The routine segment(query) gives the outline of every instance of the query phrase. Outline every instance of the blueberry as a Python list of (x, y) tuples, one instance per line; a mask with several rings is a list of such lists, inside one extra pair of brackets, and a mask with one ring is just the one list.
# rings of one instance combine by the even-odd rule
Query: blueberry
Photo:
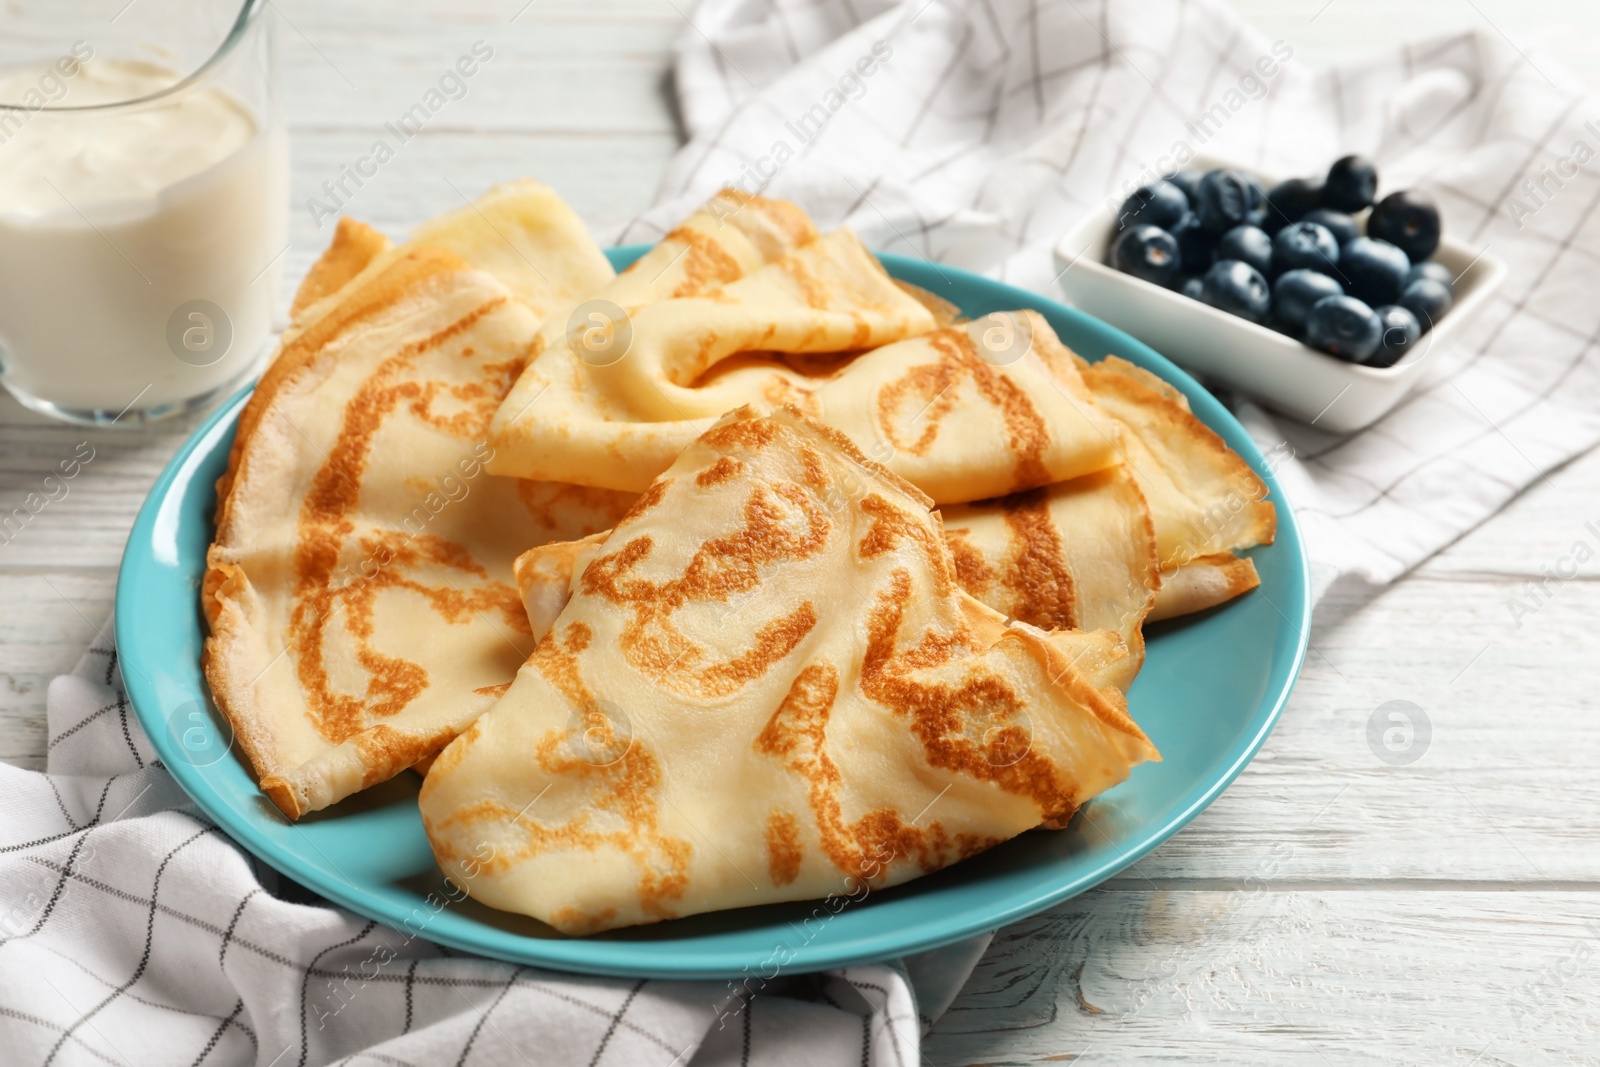
[(1136, 225), (1151, 225), (1170, 230), (1190, 209), (1188, 199), (1181, 189), (1169, 182), (1159, 180), (1134, 191), (1122, 204), (1117, 221), (1117, 229), (1123, 230)]
[(1262, 227), (1269, 233), (1275, 233), (1288, 224), (1299, 221), (1312, 211), (1318, 208), (1321, 202), (1322, 188), (1308, 179), (1294, 178), (1279, 183), (1266, 196), (1267, 215)]
[(1429, 331), (1449, 310), (1453, 302), (1450, 290), (1436, 279), (1420, 278), (1405, 286), (1398, 299), (1397, 303), (1414, 314), (1423, 333)]
[(1202, 280), (1200, 298), (1204, 303), (1254, 322), (1259, 322), (1270, 308), (1270, 291), (1263, 275), (1247, 263), (1237, 260), (1219, 260), (1207, 271)]
[(1216, 259), (1218, 235), (1200, 226), (1197, 216), (1191, 211), (1170, 231), (1178, 242), (1182, 272), (1186, 274), (1203, 274)]
[(1408, 272), (1404, 280), (1405, 286), (1421, 278), (1428, 278), (1441, 282), (1454, 295), (1455, 276), (1452, 271), (1435, 261), (1415, 262)]
[(1359, 228), (1353, 217), (1346, 213), (1325, 208), (1319, 208), (1309, 212), (1302, 221), (1315, 223), (1323, 226), (1333, 234), (1341, 248), (1359, 235)]
[(1278, 277), (1273, 286), (1274, 316), (1297, 333), (1303, 330), (1311, 308), (1319, 301), (1328, 296), (1343, 295), (1343, 288), (1335, 279), (1326, 274), (1304, 268), (1287, 271)]
[(1337, 160), (1328, 171), (1323, 190), (1323, 206), (1352, 214), (1372, 204), (1377, 188), (1377, 174), (1374, 164), (1363, 156), (1349, 155)]
[(1140, 225), (1124, 231), (1118, 238), (1112, 248), (1112, 267), (1158, 285), (1168, 285), (1178, 273), (1179, 257), (1177, 241), (1167, 231), (1152, 225)]
[(1176, 288), (1181, 294), (1191, 299), (1200, 300), (1203, 287), (1202, 279), (1198, 276), (1187, 276)]
[(1398, 302), (1404, 279), (1411, 265), (1404, 252), (1388, 242), (1367, 237), (1359, 237), (1350, 242), (1342, 251), (1338, 269), (1350, 294), (1374, 306), (1385, 305)]
[(1387, 367), (1395, 365), (1415, 346), (1421, 335), (1422, 331), (1417, 319), (1410, 310), (1398, 305), (1387, 305), (1376, 310), (1382, 332), (1379, 348), (1363, 362), (1370, 366)]
[(1184, 192), (1192, 205), (1197, 202), (1199, 184), (1204, 172), (1193, 170), (1183, 170), (1174, 174), (1167, 180)]
[(1205, 228), (1220, 233), (1242, 224), (1253, 224), (1252, 211), (1264, 210), (1264, 198), (1255, 182), (1239, 171), (1220, 169), (1207, 172), (1200, 181), (1195, 206), (1201, 225)]
[(1257, 181), (1252, 177), (1245, 175), (1246, 187), (1249, 198), (1249, 205), (1246, 219), (1249, 224), (1261, 227), (1266, 220), (1269, 210), (1267, 202), (1267, 194)]
[(1245, 262), (1264, 275), (1270, 270), (1273, 250), (1273, 241), (1265, 231), (1256, 226), (1242, 225), (1231, 229), (1223, 235), (1216, 248), (1216, 258), (1221, 259), (1233, 259)]
[(1340, 257), (1340, 249), (1332, 233), (1323, 226), (1310, 222), (1302, 221), (1285, 226), (1274, 239), (1273, 254), (1273, 269), (1278, 272), (1304, 268), (1329, 273), (1335, 273)]
[(1304, 340), (1310, 346), (1350, 362), (1364, 362), (1377, 350), (1382, 339), (1382, 327), (1378, 315), (1366, 304), (1350, 296), (1328, 296), (1314, 304), (1307, 320)]
[(1426, 260), (1437, 249), (1441, 233), (1441, 221), (1437, 206), (1431, 196), (1419, 190), (1404, 190), (1388, 195), (1374, 207), (1367, 221), (1368, 236), (1388, 241), (1401, 249), (1414, 261)]

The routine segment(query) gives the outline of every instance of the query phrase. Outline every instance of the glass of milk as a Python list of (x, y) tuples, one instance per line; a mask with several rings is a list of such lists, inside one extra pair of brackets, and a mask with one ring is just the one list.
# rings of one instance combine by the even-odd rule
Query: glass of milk
[(0, 382), (28, 408), (77, 423), (128, 425), (199, 409), (230, 393), (261, 369), (278, 305), (278, 264), (287, 248), (287, 143), (275, 83), (275, 54), (265, 0), (136, 0), (125, 5), (61, 0), (11, 0), (0, 39)]

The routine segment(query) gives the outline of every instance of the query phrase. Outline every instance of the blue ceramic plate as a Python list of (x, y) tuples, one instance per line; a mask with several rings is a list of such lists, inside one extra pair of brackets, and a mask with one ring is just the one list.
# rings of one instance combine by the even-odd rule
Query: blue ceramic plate
[[(159, 478), (133, 527), (123, 559), (116, 599), (116, 631), (125, 681), (141, 722), (169, 770), (206, 813), (244, 847), (287, 876), (360, 914), (453, 947), (516, 962), (589, 973), (665, 977), (729, 977), (757, 973), (784, 957), (791, 973), (888, 958), (938, 946), (1021, 919), (1093, 887), (1148, 853), (1205, 808), (1236, 776), (1262, 744), (1288, 698), (1306, 649), (1310, 606), (1308, 574), (1298, 529), (1260, 452), (1230, 414), (1192, 379), (1142, 343), (1080, 312), (971, 274), (921, 261), (883, 255), (889, 273), (951, 301), (969, 316), (1027, 306), (1042, 312), (1067, 345), (1091, 360), (1114, 353), (1156, 373), (1185, 392), (1198, 416), (1252, 464), (1279, 505), (1277, 542), (1252, 551), (1262, 588), (1232, 603), (1185, 621), (1151, 628), (1146, 664), (1130, 694), (1131, 711), (1162, 752), (1165, 761), (1138, 766), (1128, 781), (1090, 803), (1065, 832), (1033, 831), (952, 868), (870, 896), (832, 915), (812, 903), (773, 905), (700, 916), (580, 939), (564, 937), (533, 921), (466, 902), (436, 908), (443, 880), (433, 861), (414, 801), (421, 780), (409, 773), (291, 825), (264, 799), (207, 695), (199, 664), (205, 628), (197, 593), (212, 532), (215, 479), (223, 473), (245, 394), (234, 397), (189, 439)], [(619, 267), (644, 251), (630, 246), (609, 253)]]

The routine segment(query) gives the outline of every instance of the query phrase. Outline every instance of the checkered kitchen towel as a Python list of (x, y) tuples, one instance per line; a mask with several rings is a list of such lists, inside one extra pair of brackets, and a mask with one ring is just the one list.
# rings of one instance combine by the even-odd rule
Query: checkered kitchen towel
[(261, 866), (202, 818), (159, 762), (124, 697), (114, 649), (97, 641), (71, 675), (55, 678), (48, 693), (48, 773), (0, 767), (0, 1065), (305, 1067), (333, 1063), (397, 1067), (736, 1064), (915, 1066), (922, 1029), (947, 1006), (987, 944), (986, 938), (898, 962), (764, 982), (656, 981), (585, 978), (499, 963), (452, 952), (329, 906)]
[(1531, 482), (1600, 441), (1600, 300), (1600, 105), (1545, 57), (1523, 53), (1496, 32), (1465, 33), (1376, 52), (1371, 59), (1320, 69), (1298, 57), (1295, 40), (1269, 40), (1217, 0), (706, 0), (679, 41), (678, 90), (691, 141), (670, 167), (657, 205), (625, 228), (628, 240), (651, 240), (724, 183), (798, 201), (825, 227), (848, 223), (873, 247), (930, 258), (1058, 297), (1052, 247), (1077, 220), (1195, 152), (1282, 174), (1320, 174), (1336, 155), (1360, 151), (1377, 161), (1382, 189), (1424, 187), (1439, 199), (1447, 232), (1506, 260), (1512, 273), (1470, 337), (1433, 353), (1427, 379), (1402, 405), (1364, 432), (1340, 438), (1240, 403), (1239, 416), (1271, 457), (1303, 525), (1319, 596), (1339, 576), (1376, 584), (1390, 582), (1491, 515)]

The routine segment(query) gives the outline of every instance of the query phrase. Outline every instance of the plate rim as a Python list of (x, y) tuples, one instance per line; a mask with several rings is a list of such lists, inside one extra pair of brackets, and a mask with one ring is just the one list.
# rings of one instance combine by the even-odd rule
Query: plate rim
[[(909, 938), (900, 927), (836, 944), (809, 942), (796, 949), (784, 967), (787, 973), (802, 973), (881, 961), (947, 945), (1039, 913), (1092, 888), (1130, 866), (1170, 839), (1220, 796), (1252, 760), (1278, 722), (1299, 677), (1308, 648), (1312, 603), (1309, 564), (1292, 506), (1261, 451), (1242, 424), (1192, 376), (1136, 338), (1081, 310), (979, 274), (912, 257), (876, 252), (891, 276), (917, 284), (915, 275), (950, 272), (995, 291), (995, 296), (1068, 320), (1100, 340), (1108, 353), (1135, 354), (1140, 362), (1185, 393), (1204, 423), (1244, 442), (1243, 456), (1268, 486), (1270, 499), (1278, 506), (1278, 536), (1271, 550), (1293, 552), (1292, 568), (1298, 580), (1299, 618), (1294, 619), (1272, 604), (1297, 635), (1282, 686), (1263, 695), (1250, 719), (1255, 728), (1223, 751), (1231, 758), (1224, 771), (1191, 791), (1190, 801), (1157, 828), (1143, 828), (1132, 847), (1114, 852), (1095, 867), (1054, 886), (966, 916), (950, 915), (917, 924)], [(420, 936), (427, 940), (507, 962), (596, 975), (696, 979), (747, 976), (764, 963), (732, 950), (682, 949), (670, 939), (638, 941), (527, 938), (478, 924), (467, 935), (431, 928)], [(403, 928), (404, 914), (391, 913), (386, 902), (364, 897), (340, 875), (312, 867), (253, 830), (243, 812), (209, 785), (199, 767), (180, 757), (154, 710), (161, 701), (138, 669), (123, 672), (124, 686), (138, 719), (167, 770), (201, 811), (240, 847), (330, 901), (391, 928)], [(153, 484), (129, 532), (116, 583), (114, 629), (120, 656), (127, 659), (144, 644), (133, 607), (143, 572), (139, 547), (150, 542), (157, 517), (177, 478), (224, 423), (235, 418), (255, 386), (252, 382), (228, 398), (187, 437)], [(607, 248), (607, 256), (619, 269), (651, 246), (642, 244)]]

